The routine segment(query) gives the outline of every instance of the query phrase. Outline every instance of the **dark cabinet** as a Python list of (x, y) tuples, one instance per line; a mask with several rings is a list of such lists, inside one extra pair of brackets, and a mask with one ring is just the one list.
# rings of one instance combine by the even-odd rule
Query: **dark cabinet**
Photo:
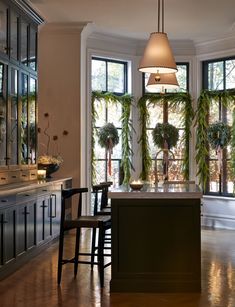
[(1, 23), (0, 40), (0, 172), (4, 172), (3, 176), (4, 180), (0, 180), (0, 184), (5, 184), (33, 179), (30, 175), (30, 170), (37, 168), (37, 69), (37, 29), (39, 24), (43, 22), (39, 15), (31, 9), (24, 0), (1, 0), (0, 5), (0, 19)]
[(0, 210), (0, 224), (1, 228), (0, 233), (0, 238), (1, 244), (0, 242), (1, 252), (0, 250), (1, 265), (6, 264), (16, 257), (16, 211), (15, 207), (11, 207), (4, 210)]

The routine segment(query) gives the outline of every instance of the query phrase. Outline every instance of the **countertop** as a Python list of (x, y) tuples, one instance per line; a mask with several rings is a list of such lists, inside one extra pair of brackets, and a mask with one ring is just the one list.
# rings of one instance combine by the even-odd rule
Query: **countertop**
[(143, 188), (139, 191), (132, 190), (129, 185), (123, 185), (118, 188), (110, 190), (108, 197), (112, 199), (141, 199), (139, 198), (148, 199), (159, 199), (164, 198), (171, 199), (178, 198), (178, 199), (182, 198), (195, 199), (202, 198), (202, 192), (198, 185), (190, 183), (159, 183), (157, 184), (144, 184)]
[(0, 186), (0, 197), (3, 196), (14, 194), (21, 192), (23, 192), (29, 190), (36, 189), (41, 187), (48, 186), (48, 185), (72, 179), (73, 178), (67, 177), (69, 178), (54, 178), (43, 180), (35, 180), (17, 183), (16, 183), (5, 185)]

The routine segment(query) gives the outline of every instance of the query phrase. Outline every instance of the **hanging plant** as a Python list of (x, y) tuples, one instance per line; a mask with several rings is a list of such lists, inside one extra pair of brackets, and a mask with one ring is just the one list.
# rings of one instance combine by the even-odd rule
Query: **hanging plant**
[(110, 176), (111, 174), (111, 156), (113, 152), (113, 147), (117, 145), (119, 142), (118, 130), (117, 129), (112, 123), (107, 123), (107, 124), (100, 128), (100, 129), (98, 133), (98, 142), (102, 148), (105, 148), (108, 152), (109, 155), (108, 160), (108, 170)]
[(231, 138), (231, 128), (226, 124), (222, 122), (217, 122), (215, 123), (210, 125), (208, 128), (207, 132), (208, 140), (213, 149), (218, 149), (218, 147), (223, 148), (228, 144)]
[(172, 125), (168, 123), (158, 123), (155, 127), (152, 132), (153, 140), (154, 144), (162, 149), (165, 148), (165, 143), (167, 143), (168, 150), (169, 149), (173, 147), (177, 144), (179, 137), (179, 133), (177, 128)]

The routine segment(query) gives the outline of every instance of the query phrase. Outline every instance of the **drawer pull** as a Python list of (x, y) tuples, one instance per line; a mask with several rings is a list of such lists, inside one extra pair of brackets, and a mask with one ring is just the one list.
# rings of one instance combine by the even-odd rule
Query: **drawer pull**
[(28, 211), (24, 212), (21, 214), (26, 215), (30, 214), (30, 212), (26, 212)]
[(5, 177), (1, 177), (1, 180), (6, 180), (6, 178)]
[(16, 175), (14, 175), (10, 177), (14, 178), (18, 178), (17, 177)]
[(49, 191), (46, 189), (41, 190), (44, 192), (45, 192)]
[(4, 224), (8, 223), (8, 221), (1, 221), (0, 223)]
[(31, 195), (29, 194), (25, 194), (26, 195), (23, 195), (27, 197)]
[(28, 175), (22, 174), (22, 177), (26, 177)]
[(1, 202), (8, 202), (8, 200), (4, 199), (2, 199)]
[(31, 173), (31, 176), (36, 176), (36, 174), (35, 173)]

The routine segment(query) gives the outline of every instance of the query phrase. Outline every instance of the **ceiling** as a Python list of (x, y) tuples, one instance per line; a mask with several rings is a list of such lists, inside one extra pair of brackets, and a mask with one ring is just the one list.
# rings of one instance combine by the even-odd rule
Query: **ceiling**
[[(96, 32), (114, 33), (119, 36), (142, 39), (147, 39), (150, 33), (157, 30), (157, 0), (66, 0), (33, 0), (28, 1), (47, 22), (92, 22)], [(165, 0), (165, 31), (170, 39), (179, 40), (192, 40), (196, 43), (226, 37), (235, 36), (235, 0), (196, 0)]]

